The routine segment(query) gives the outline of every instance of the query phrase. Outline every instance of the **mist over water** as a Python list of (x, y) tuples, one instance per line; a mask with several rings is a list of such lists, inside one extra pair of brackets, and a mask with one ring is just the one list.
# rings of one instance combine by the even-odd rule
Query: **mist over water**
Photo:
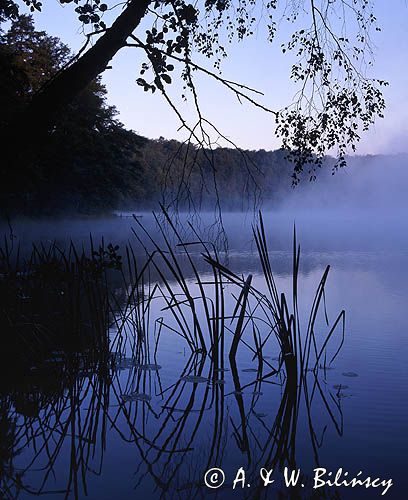
[(372, 210), (376, 213), (397, 211), (406, 208), (408, 203), (406, 194), (408, 186), (408, 155), (404, 154), (390, 156), (381, 155), (375, 156), (363, 156), (347, 157), (347, 167), (338, 169), (335, 173), (329, 168), (323, 167), (317, 170), (317, 177), (315, 182), (308, 182), (303, 180), (288, 198), (281, 201), (281, 209), (285, 210), (290, 209), (326, 209), (330, 211), (340, 210), (345, 212), (356, 211), (367, 212)]
[[(316, 182), (309, 182), (305, 177), (297, 187), (291, 189), (289, 177), (287, 191), (277, 200), (264, 200), (260, 208), (271, 231), (270, 243), (273, 249), (290, 249), (294, 222), (303, 248), (318, 251), (343, 250), (386, 250), (407, 248), (408, 220), (408, 154), (391, 156), (349, 157), (347, 167), (339, 169), (333, 176), (329, 166), (318, 170)], [(91, 233), (95, 243), (104, 238), (106, 242), (122, 244), (135, 239), (129, 228), (136, 226), (131, 211), (123, 212), (119, 210), (115, 213), (126, 217), (110, 217), (20, 219), (12, 218), (9, 225), (3, 217), (0, 227), (2, 234), (10, 235), (11, 231), (24, 247), (34, 242), (57, 241), (64, 245), (71, 240), (86, 245)], [(251, 251), (251, 225), (256, 220), (257, 214), (249, 210), (245, 212), (224, 212), (222, 216), (231, 251)], [(197, 214), (180, 213), (180, 222), (191, 221), (208, 238), (216, 236), (219, 228), (213, 226), (217, 218), (215, 211), (207, 210)], [(148, 231), (156, 232), (151, 212), (134, 211)]]

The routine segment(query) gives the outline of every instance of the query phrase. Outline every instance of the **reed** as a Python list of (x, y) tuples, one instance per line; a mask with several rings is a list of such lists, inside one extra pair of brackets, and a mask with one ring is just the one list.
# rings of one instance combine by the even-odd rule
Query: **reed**
[[(238, 275), (211, 256), (204, 255), (204, 259), (214, 268), (218, 269), (224, 278), (239, 287), (241, 291), (237, 303), (250, 303), (249, 296), (259, 313), (255, 314), (248, 311), (244, 314), (252, 324), (261, 323), (267, 326), (268, 332), (264, 339), (258, 343), (258, 348), (264, 349), (266, 343), (273, 334), (278, 342), (279, 347), (280, 365), (285, 367), (287, 376), (294, 381), (298, 381), (310, 370), (316, 371), (321, 363), (325, 366), (330, 365), (336, 358), (344, 342), (345, 328), (345, 310), (340, 311), (334, 322), (329, 326), (325, 302), (325, 292), (330, 266), (327, 266), (316, 289), (309, 315), (305, 332), (302, 331), (299, 310), (299, 292), (298, 288), (300, 269), (300, 247), (297, 243), (295, 226), (293, 237), (292, 286), (290, 299), (285, 293), (279, 291), (273, 272), (263, 218), (260, 212), (259, 217), (259, 224), (252, 228), (261, 267), (263, 279), (267, 293), (261, 291), (251, 284), (250, 276), (246, 278)], [(333, 355), (327, 360), (327, 348), (335, 333), (340, 330), (338, 345)], [(316, 327), (319, 314), (324, 316), (327, 329), (326, 333), (320, 333), (321, 328)], [(236, 347), (237, 337), (233, 343), (233, 357), (236, 353)]]
[[(144, 254), (142, 258), (130, 243), (125, 247), (124, 256), (119, 255), (119, 248), (103, 242), (96, 248), (91, 237), (89, 251), (79, 251), (72, 242), (64, 251), (55, 244), (34, 246), (31, 254), (23, 260), (18, 247), (13, 254), (6, 239), (0, 253), (0, 320), (6, 326), (3, 339), (16, 357), (34, 359), (40, 355), (47, 356), (53, 350), (91, 347), (101, 352), (113, 352), (120, 356), (126, 353), (149, 364), (156, 358), (162, 335), (175, 334), (183, 338), (191, 352), (209, 355), (216, 369), (223, 369), (226, 351), (233, 360), (241, 348), (248, 350), (260, 366), (269, 368), (270, 375), (284, 368), (286, 375), (295, 383), (300, 383), (307, 372), (332, 363), (344, 342), (345, 312), (341, 311), (330, 327), (325, 306), (325, 292), (329, 271), (327, 267), (315, 292), (306, 328), (300, 328), (306, 323), (299, 313), (300, 247), (297, 243), (295, 227), (293, 239), (292, 289), (289, 296), (279, 291), (273, 271), (264, 222), (261, 214), (253, 232), (262, 274), (263, 286), (259, 288), (259, 278), (238, 275), (225, 264), (215, 246), (202, 240), (194, 228), (190, 227), (193, 238), (187, 241), (164, 209), (160, 220), (155, 216), (161, 239), (160, 244), (135, 216), (136, 228), (132, 230)], [(339, 330), (341, 334), (337, 351), (328, 359), (328, 346)], [(279, 366), (274, 366), (263, 356), (266, 352), (270, 355), (279, 355)], [(323, 314), (326, 320), (327, 332), (323, 334), (316, 318)], [(112, 281), (123, 292), (120, 301), (112, 289)]]

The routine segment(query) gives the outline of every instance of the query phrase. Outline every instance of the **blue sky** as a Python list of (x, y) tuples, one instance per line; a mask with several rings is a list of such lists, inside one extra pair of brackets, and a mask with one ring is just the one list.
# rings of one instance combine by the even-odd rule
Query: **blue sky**
[[(382, 31), (374, 36), (375, 66), (374, 72), (377, 77), (390, 81), (385, 91), (387, 108), (384, 119), (377, 121), (373, 129), (363, 136), (357, 152), (361, 154), (393, 153), (408, 152), (408, 72), (406, 65), (408, 50), (408, 6), (405, 0), (376, 0), (375, 11)], [(121, 50), (112, 61), (112, 69), (104, 73), (103, 80), (107, 87), (109, 102), (117, 107), (120, 118), (126, 126), (145, 136), (152, 138), (160, 137), (182, 139), (186, 135), (179, 129), (179, 121), (160, 95), (147, 93), (134, 83), (138, 77), (141, 59), (137, 50), (130, 48)], [(262, 102), (273, 109), (277, 109), (291, 102), (295, 88), (288, 81), (291, 59), (281, 55), (279, 48), (280, 39), (274, 47), (265, 41), (263, 34), (259, 34), (241, 44), (236, 44), (228, 48), (229, 57), (222, 65), (223, 76), (249, 85), (263, 92)], [(207, 78), (198, 78), (200, 102), (206, 116), (211, 119), (220, 131), (240, 146), (249, 149), (274, 149), (280, 146), (274, 134), (274, 117), (247, 104), (241, 105), (234, 96)], [(78, 23), (71, 4), (62, 7), (57, 1), (50, 0), (44, 4), (43, 12), (35, 16), (37, 27), (59, 37), (73, 49), (80, 47), (84, 36), (78, 31)], [(191, 116), (191, 105), (176, 101), (187, 117)], [(177, 84), (172, 86), (172, 94), (177, 101), (181, 89)]]

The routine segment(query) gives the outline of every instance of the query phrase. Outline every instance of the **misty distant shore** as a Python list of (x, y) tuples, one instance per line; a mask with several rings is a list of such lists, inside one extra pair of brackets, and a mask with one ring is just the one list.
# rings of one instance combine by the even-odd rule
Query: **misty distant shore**
[[(358, 210), (391, 212), (406, 207), (408, 186), (408, 154), (351, 156), (347, 158), (347, 166), (333, 171), (334, 158), (327, 157), (314, 173), (316, 180), (311, 180), (307, 164), (296, 187), (292, 183), (293, 164), (288, 161), (284, 150), (268, 151), (261, 150), (241, 152), (235, 149), (218, 148), (213, 151), (213, 161), (217, 171), (216, 190), (211, 184), (204, 190), (200, 184), (197, 172), (190, 176), (188, 189), (182, 189), (185, 162), (178, 141), (154, 140), (144, 140), (140, 153), (138, 179), (129, 173), (123, 172), (124, 177), (116, 184), (112, 181), (108, 189), (115, 194), (108, 198), (104, 194), (106, 180), (95, 174), (91, 194), (85, 189), (81, 177), (72, 179), (71, 184), (51, 184), (42, 186), (41, 194), (37, 197), (29, 193), (20, 193), (16, 205), (8, 204), (3, 216), (31, 218), (75, 218), (116, 217), (122, 213), (138, 213), (146, 211), (157, 210), (164, 197), (171, 201), (174, 191), (178, 192), (177, 208), (182, 211), (214, 211), (214, 207), (219, 205), (223, 212), (267, 210)], [(168, 167), (170, 157), (173, 161), (171, 180), (166, 188), (163, 178)], [(203, 162), (201, 166), (206, 175), (210, 176), (212, 166)], [(248, 160), (253, 170), (251, 180), (248, 180)]]

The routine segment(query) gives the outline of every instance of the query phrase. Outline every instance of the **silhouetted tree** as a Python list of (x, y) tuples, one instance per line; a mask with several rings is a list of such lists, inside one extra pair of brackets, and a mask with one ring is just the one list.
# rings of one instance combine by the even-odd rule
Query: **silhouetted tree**
[[(331, 0), (290, 2), (285, 0), (258, 2), (254, 0), (204, 0), (190, 3), (184, 0), (128, 0), (122, 3), (105, 3), (100, 0), (61, 0), (61, 4), (72, 3), (81, 24), (85, 27), (87, 40), (82, 50), (35, 95), (25, 110), (8, 129), (13, 134), (18, 123), (19, 134), (25, 132), (25, 139), (36, 138), (39, 131), (51, 128), (62, 108), (70, 102), (94, 79), (105, 70), (113, 56), (122, 48), (131, 46), (143, 51), (146, 57), (137, 83), (146, 91), (160, 91), (179, 117), (182, 126), (188, 130), (192, 140), (208, 147), (212, 145), (208, 129), (215, 129), (200, 112), (194, 80), (194, 72), (199, 71), (214, 78), (233, 92), (239, 100), (246, 100), (272, 113), (277, 123), (277, 133), (282, 139), (283, 147), (292, 151), (295, 162), (295, 180), (305, 161), (318, 162), (328, 148), (338, 147), (338, 164), (343, 164), (346, 147), (355, 148), (361, 130), (366, 130), (377, 116), (382, 116), (384, 101), (379, 87), (386, 82), (367, 78), (364, 71), (369, 54), (370, 28), (377, 25), (370, 0)], [(243, 84), (229, 81), (218, 72), (221, 60), (226, 57), (226, 43), (252, 36), (261, 20), (265, 21), (268, 41), (274, 41), (279, 21), (286, 20), (293, 28), (292, 36), (282, 49), (293, 53), (295, 57), (290, 77), (299, 84), (299, 92), (291, 105), (281, 110), (268, 110), (256, 101), (257, 94)], [(197, 113), (197, 123), (189, 125), (169, 96), (166, 88), (172, 81), (171, 75), (176, 65), (180, 66), (186, 94), (190, 91)], [(197, 53), (213, 60), (215, 68), (211, 69), (198, 65), (194, 58)], [(37, 0), (24, 0), (32, 10), (41, 10), (41, 3)], [(138, 29), (142, 19), (151, 26), (146, 30)], [(113, 22), (104, 21), (107, 10)]]

